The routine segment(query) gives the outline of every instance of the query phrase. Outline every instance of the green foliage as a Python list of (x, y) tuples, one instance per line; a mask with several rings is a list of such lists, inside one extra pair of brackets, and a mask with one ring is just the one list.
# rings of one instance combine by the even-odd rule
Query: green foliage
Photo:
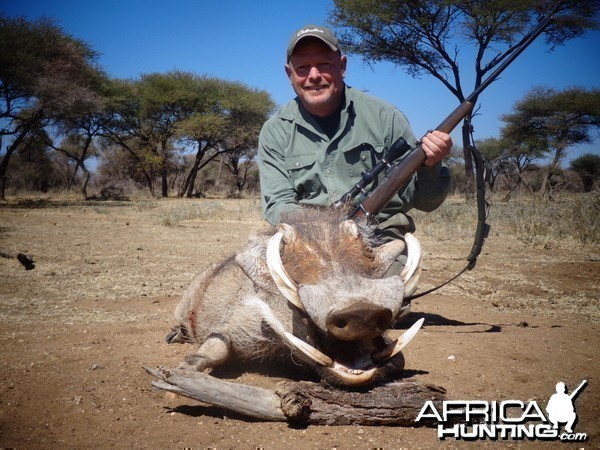
[[(484, 76), (500, 63), (537, 24), (540, 17), (549, 13), (553, 5), (539, 0), (503, 0), (483, 1), (441, 0), (334, 0), (334, 7), (330, 13), (329, 21), (341, 31), (343, 47), (350, 52), (359, 54), (367, 61), (389, 61), (402, 67), (408, 74), (417, 77), (427, 73), (438, 79), (462, 102), (466, 96), (462, 89), (458, 54), (460, 48), (466, 45), (473, 45), (476, 51), (475, 70), (476, 88), (480, 84)], [(552, 45), (559, 45), (570, 39), (583, 34), (589, 29), (597, 29), (600, 6), (597, 1), (589, 0), (580, 1), (572, 0), (561, 2), (560, 12), (553, 24), (545, 32), (547, 42)]]
[[(334, 0), (334, 6), (329, 15), (329, 22), (338, 29), (343, 48), (350, 53), (361, 55), (368, 64), (381, 61), (387, 61), (399, 66), (414, 78), (429, 74), (439, 81), (462, 103), (470, 93), (464, 90), (463, 79), (475, 79), (475, 89), (527, 39), (529, 35), (539, 24), (540, 19), (547, 16), (556, 5), (560, 5), (552, 23), (543, 31), (548, 45), (560, 45), (572, 38), (583, 35), (588, 29), (599, 29), (600, 2), (593, 0), (568, 0), (560, 2), (549, 2), (541, 0), (491, 0), (483, 1), (445, 0)], [(473, 48), (476, 55), (473, 62), (462, 61), (460, 51), (466, 47)], [(464, 67), (475, 68), (472, 76), (464, 77)], [(465, 164), (468, 179), (472, 179), (471, 164)], [(463, 148), (467, 149), (470, 142), (463, 142)]]
[(11, 18), (0, 16), (0, 92), (2, 100), (1, 116), (14, 118), (25, 108), (34, 106), (33, 101), (50, 113), (60, 116), (71, 111), (83, 111), (96, 101), (95, 92), (103, 80), (103, 75), (95, 63), (97, 55), (87, 44), (69, 35), (52, 20), (45, 18), (30, 22), (22, 18)]
[(591, 191), (597, 181), (600, 180), (600, 156), (595, 154), (587, 153), (571, 161), (571, 169), (578, 173), (583, 183), (585, 192)]
[(560, 91), (550, 88), (538, 86), (534, 88), (515, 104), (514, 112), (501, 116), (506, 125), (503, 133), (515, 141), (526, 142), (537, 142), (548, 150), (560, 150), (559, 159), (564, 155), (563, 150), (577, 144), (590, 142), (593, 137), (592, 133), (600, 124), (600, 89), (587, 89), (580, 87), (570, 88)]
[(173, 71), (165, 74), (158, 73), (142, 75), (139, 80), (116, 81), (111, 85), (109, 101), (110, 119), (106, 128), (106, 137), (130, 155), (130, 159), (152, 192), (155, 179), (159, 174), (162, 184), (162, 196), (168, 196), (169, 177), (182, 171), (181, 156), (193, 150), (196, 154), (179, 189), (180, 196), (187, 192), (190, 197), (193, 193), (196, 176), (201, 167), (222, 153), (236, 153), (252, 159), (251, 151), (255, 151), (260, 128), (275, 106), (267, 92), (253, 89), (243, 84), (179, 71)]
[(0, 198), (4, 198), (9, 162), (13, 153), (29, 141), (32, 134), (38, 133), (41, 128), (60, 125), (65, 121), (97, 110), (100, 103), (100, 91), (106, 77), (95, 63), (96, 55), (87, 44), (67, 34), (51, 20), (43, 18), (31, 23), (23, 18), (10, 18), (0, 15), (0, 120), (2, 120), (2, 143), (6, 145), (0, 167)]

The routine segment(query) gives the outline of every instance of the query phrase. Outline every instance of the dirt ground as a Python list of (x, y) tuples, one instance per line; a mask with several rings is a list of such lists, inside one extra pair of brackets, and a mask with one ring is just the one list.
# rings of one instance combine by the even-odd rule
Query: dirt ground
[[(424, 316), (424, 328), (405, 350), (407, 377), (414, 381), (444, 386), (450, 399), (471, 400), (535, 400), (544, 408), (558, 380), (573, 389), (585, 379), (588, 384), (575, 400), (578, 421), (574, 431), (587, 434), (588, 441), (571, 445), (553, 441), (439, 441), (434, 428), (343, 426), (292, 427), (284, 423), (257, 422), (183, 398), (171, 399), (153, 388), (142, 366), (175, 366), (192, 347), (165, 344), (163, 339), (170, 326), (172, 313), (184, 288), (203, 267), (234, 252), (252, 232), (263, 227), (256, 202), (198, 200), (194, 215), (189, 213), (190, 201), (153, 201), (139, 202), (11, 202), (0, 205), (0, 251), (29, 253), (35, 257), (36, 269), (27, 271), (13, 259), (0, 259), (0, 448), (215, 448), (219, 449), (370, 448), (549, 447), (599, 448), (600, 438), (600, 293), (600, 251), (554, 244), (531, 248), (498, 229), (491, 234), (476, 268), (440, 291), (417, 300), (404, 327)], [(461, 233), (442, 242), (429, 234), (420, 236), (426, 255), (421, 287), (426, 288), (460, 269), (473, 241), (470, 233)], [(218, 376), (243, 383), (272, 387), (287, 373), (279, 367), (236, 364), (219, 371)]]

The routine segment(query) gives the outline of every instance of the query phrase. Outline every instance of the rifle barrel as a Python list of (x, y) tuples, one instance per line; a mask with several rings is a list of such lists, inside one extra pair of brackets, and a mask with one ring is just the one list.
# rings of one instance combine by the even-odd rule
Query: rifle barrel
[(587, 380), (583, 380), (581, 384), (569, 395), (570, 399), (572, 399), (577, 395), (587, 382)]
[(529, 33), (518, 46), (495, 71), (491, 74), (464, 100), (474, 102), (482, 91), (488, 87), (492, 82), (496, 80), (503, 71), (528, 47), (545, 29), (552, 21), (554, 19), (554, 15), (560, 7), (558, 5), (546, 18), (540, 21), (536, 28)]
[[(426, 162), (426, 156), (420, 142), (417, 147), (408, 153), (400, 162), (396, 164), (388, 171), (386, 179), (368, 194), (353, 211), (350, 215), (352, 217), (373, 216), (381, 212), (418, 169)], [(436, 129), (445, 133), (449, 133), (457, 126), (459, 122), (472, 113), (473, 108), (478, 96), (487, 87), (537, 38), (554, 19), (554, 14), (560, 9), (560, 3), (545, 19), (541, 20), (534, 30), (526, 36), (515, 50), (502, 62), (498, 68), (483, 81)]]

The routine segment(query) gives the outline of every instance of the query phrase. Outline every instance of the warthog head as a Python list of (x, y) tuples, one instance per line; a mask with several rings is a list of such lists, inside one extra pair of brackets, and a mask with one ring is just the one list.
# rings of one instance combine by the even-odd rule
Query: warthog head
[[(313, 337), (314, 346), (288, 333), (284, 333), (289, 343), (315, 364), (322, 377), (346, 385), (358, 385), (366, 383), (388, 371), (402, 369), (403, 361), (400, 351), (417, 332), (421, 323), (394, 342), (389, 343), (384, 334), (401, 315), (407, 312), (408, 305), (403, 302), (405, 296), (413, 292), (419, 277), (421, 253), (419, 244), (415, 237), (409, 234), (404, 241), (395, 240), (381, 244), (368, 229), (361, 229), (354, 220), (343, 220), (333, 217), (315, 223), (311, 215), (281, 224), (267, 246), (267, 263), (269, 272), (280, 291), (297, 310), (308, 318), (319, 332)], [(388, 267), (407, 249), (407, 262), (400, 276), (384, 277)]]
[[(196, 279), (188, 289), (176, 311), (178, 324), (167, 337), (168, 342), (192, 341), (201, 345), (198, 354), (187, 361), (199, 370), (222, 363), (232, 354), (246, 358), (258, 358), (277, 354), (289, 357), (290, 349), (310, 366), (324, 379), (336, 384), (351, 386), (363, 385), (403, 368), (404, 360), (400, 351), (417, 332), (423, 321), (418, 322), (393, 343), (386, 335), (392, 324), (409, 309), (403, 298), (414, 291), (420, 272), (421, 251), (417, 239), (409, 233), (404, 240), (383, 242), (367, 227), (345, 219), (343, 213), (315, 210), (305, 210), (289, 216), (271, 234), (252, 237), (234, 259), (212, 268)], [(393, 262), (404, 252), (407, 262), (400, 275), (384, 276)]]

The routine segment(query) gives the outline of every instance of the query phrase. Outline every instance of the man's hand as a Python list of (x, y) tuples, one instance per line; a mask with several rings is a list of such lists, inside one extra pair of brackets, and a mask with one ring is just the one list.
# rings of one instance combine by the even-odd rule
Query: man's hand
[(423, 149), (426, 155), (426, 159), (425, 166), (433, 166), (439, 162), (450, 153), (453, 143), (449, 134), (437, 130), (430, 132), (423, 137), (421, 141)]

